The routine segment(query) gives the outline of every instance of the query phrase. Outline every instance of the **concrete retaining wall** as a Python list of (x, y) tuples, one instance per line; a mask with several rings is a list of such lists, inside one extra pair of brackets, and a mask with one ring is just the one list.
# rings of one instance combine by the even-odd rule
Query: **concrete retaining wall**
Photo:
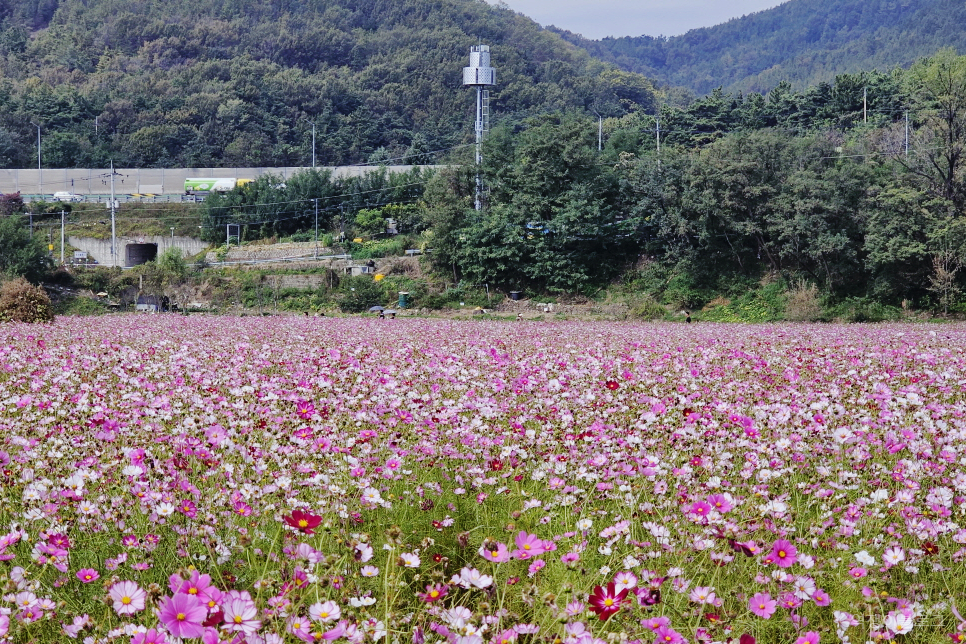
[(77, 237), (72, 236), (68, 238), (68, 243), (76, 249), (87, 252), (89, 259), (94, 260), (102, 266), (125, 266), (126, 248), (127, 244), (157, 244), (157, 254), (160, 255), (170, 248), (180, 248), (186, 257), (194, 256), (206, 249), (208, 244), (192, 237), (150, 236), (142, 236), (138, 237), (118, 236), (116, 241), (117, 255), (117, 262), (111, 256), (111, 240)]

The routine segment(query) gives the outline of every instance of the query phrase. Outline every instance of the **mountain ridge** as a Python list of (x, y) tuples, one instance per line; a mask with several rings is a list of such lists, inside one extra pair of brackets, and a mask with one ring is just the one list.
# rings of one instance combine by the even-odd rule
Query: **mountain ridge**
[(729, 92), (766, 92), (785, 81), (798, 88), (830, 81), (838, 74), (866, 71), (887, 71), (908, 65), (947, 46), (966, 53), (966, 3), (956, 0), (790, 0), (778, 6), (749, 14), (712, 27), (694, 29), (680, 36), (666, 37), (639, 36), (589, 40), (571, 32), (553, 28), (556, 33), (600, 59), (650, 77), (665, 85), (684, 87), (701, 95), (719, 87)]

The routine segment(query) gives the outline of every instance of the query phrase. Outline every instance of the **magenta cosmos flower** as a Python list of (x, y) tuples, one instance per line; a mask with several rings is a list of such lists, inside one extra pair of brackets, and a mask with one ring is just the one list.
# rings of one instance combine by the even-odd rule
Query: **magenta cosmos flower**
[(791, 542), (785, 539), (779, 539), (774, 542), (771, 552), (766, 558), (771, 562), (782, 568), (787, 568), (792, 566), (796, 562), (797, 554), (797, 550)]
[(127, 615), (131, 615), (144, 609), (145, 607), (146, 592), (138, 586), (135, 582), (129, 581), (122, 581), (113, 585), (109, 591), (109, 595), (113, 603), (113, 607), (119, 616)]
[(77, 578), (84, 583), (90, 583), (96, 580), (100, 577), (99, 573), (94, 569), (88, 569), (80, 569), (76, 574)]
[(314, 529), (320, 525), (322, 520), (321, 516), (316, 515), (296, 509), (290, 516), (283, 516), (284, 522), (288, 525), (295, 528), (305, 534), (314, 534)]
[(596, 586), (589, 598), (589, 610), (598, 615), (601, 621), (605, 621), (620, 610), (621, 603), (628, 594), (628, 589), (624, 589), (617, 591), (614, 582), (609, 582), (606, 587), (600, 586)]
[(207, 609), (196, 597), (182, 593), (177, 593), (171, 597), (164, 597), (161, 601), (159, 608), (158, 616), (165, 627), (173, 636), (184, 638), (197, 638), (202, 636), (204, 632), (202, 624), (207, 615)]

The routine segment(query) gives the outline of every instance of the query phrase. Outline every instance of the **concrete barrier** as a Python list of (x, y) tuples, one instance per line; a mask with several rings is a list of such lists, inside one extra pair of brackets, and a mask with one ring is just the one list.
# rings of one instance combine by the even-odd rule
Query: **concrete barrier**
[[(310, 169), (306, 167), (266, 167), (262, 168), (199, 168), (115, 169), (114, 182), (116, 195), (184, 195), (184, 183), (186, 178), (235, 178), (256, 179), (264, 175), (272, 175), (280, 178), (283, 182), (298, 172)], [(55, 192), (66, 191), (87, 197), (111, 195), (111, 169), (7, 169), (0, 171), (0, 193), (20, 193), (26, 196), (50, 196)], [(356, 177), (382, 170), (382, 166), (337, 166), (316, 169), (330, 171), (335, 178)], [(401, 165), (397, 166), (384, 166), (389, 173), (405, 173), (416, 167), (430, 169), (444, 166), (422, 166)]]

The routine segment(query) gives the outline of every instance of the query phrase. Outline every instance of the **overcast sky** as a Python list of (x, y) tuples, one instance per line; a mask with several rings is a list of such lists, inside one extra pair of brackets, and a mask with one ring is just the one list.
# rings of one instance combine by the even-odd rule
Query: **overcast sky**
[(553, 25), (595, 40), (608, 36), (669, 36), (680, 35), (691, 29), (716, 25), (737, 17), (783, 4), (781, 0), (503, 0), (508, 7), (529, 17), (544, 26)]

